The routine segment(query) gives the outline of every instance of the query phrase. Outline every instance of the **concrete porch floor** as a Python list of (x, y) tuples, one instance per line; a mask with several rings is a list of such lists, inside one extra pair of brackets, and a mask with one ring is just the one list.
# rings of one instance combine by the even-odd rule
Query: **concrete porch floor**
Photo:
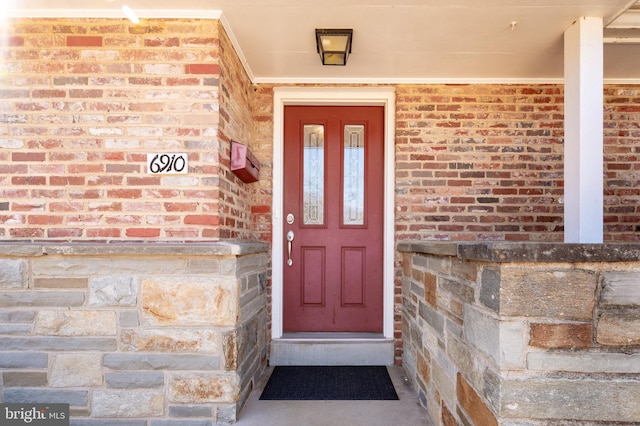
[(399, 366), (388, 366), (389, 373), (399, 398), (397, 401), (263, 401), (259, 399), (263, 389), (273, 369), (269, 367), (252, 393), (236, 424), (240, 426), (315, 426), (338, 425), (361, 426), (416, 426), (421, 425), (432, 426), (436, 425), (430, 418), (428, 412), (419, 405), (417, 395), (405, 380), (405, 373), (403, 368)]

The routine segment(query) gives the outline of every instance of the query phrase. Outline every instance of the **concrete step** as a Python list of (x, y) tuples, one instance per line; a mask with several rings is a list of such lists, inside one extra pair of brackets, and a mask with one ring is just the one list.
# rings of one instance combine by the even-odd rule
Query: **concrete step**
[(272, 340), (270, 350), (270, 366), (303, 365), (394, 365), (394, 339), (386, 339), (381, 334), (359, 333), (287, 333), (281, 338)]

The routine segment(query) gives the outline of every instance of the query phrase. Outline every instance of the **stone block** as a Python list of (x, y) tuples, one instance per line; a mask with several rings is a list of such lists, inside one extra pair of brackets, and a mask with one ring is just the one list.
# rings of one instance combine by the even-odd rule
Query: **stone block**
[(420, 302), (419, 307), (419, 315), (437, 332), (440, 337), (443, 337), (444, 327), (444, 319), (442, 315), (434, 309), (428, 305), (424, 303)]
[(193, 404), (221, 402), (224, 403), (234, 403), (238, 400), (240, 393), (240, 382), (236, 373), (204, 373), (197, 373), (174, 374), (171, 380), (169, 391), (169, 400), (174, 403), (182, 403)]
[(99, 354), (82, 354), (65, 353), (53, 355), (50, 370), (50, 375), (49, 379), (51, 387), (86, 387), (101, 386), (103, 382), (101, 363), (102, 356)]
[[(32, 263), (31, 269), (34, 277), (90, 277), (113, 276), (137, 276), (143, 271), (148, 271), (155, 275), (162, 276), (184, 274), (187, 269), (189, 258), (180, 256), (167, 257), (157, 256), (138, 257), (129, 255), (117, 256), (100, 256), (78, 257), (55, 255), (52, 254), (35, 259)], [(104, 251), (102, 246), (97, 250)]]
[(464, 312), (464, 336), (468, 342), (484, 353), (492, 358), (495, 363), (498, 363), (500, 356), (500, 351), (499, 330), (498, 321), (490, 316), (468, 305), (465, 305)]
[(28, 265), (26, 261), (22, 260), (4, 259), (0, 259), (0, 289), (24, 289), (28, 288), (29, 279), (28, 276)]
[(4, 372), (2, 375), (2, 379), (3, 387), (43, 387), (47, 386), (47, 372)]
[(2, 339), (2, 348), (5, 350), (28, 351), (113, 351), (117, 349), (117, 343), (115, 338), (67, 337), (6, 337)]
[(47, 288), (70, 289), (82, 289), (87, 288), (88, 282), (88, 278), (34, 278), (34, 288)]
[(15, 325), (0, 325), (0, 335), (27, 335), (31, 334), (31, 325), (24, 324), (22, 325), (19, 324)]
[(105, 418), (124, 418), (147, 417), (160, 417), (164, 415), (164, 397), (162, 391), (150, 390), (107, 390), (95, 389), (93, 393), (91, 408), (91, 413), (92, 417)]
[(96, 306), (135, 306), (137, 303), (137, 286), (134, 277), (98, 277), (90, 279), (89, 286), (89, 305)]
[(559, 318), (570, 320), (591, 320), (595, 303), (594, 297), (597, 284), (596, 276), (593, 272), (576, 269), (557, 269), (539, 268), (529, 265), (508, 264), (502, 267), (501, 274), (500, 315), (512, 316)]
[(88, 391), (84, 390), (66, 390), (56, 389), (34, 388), (5, 388), (2, 393), (3, 395), (3, 403), (25, 403), (26, 400), (30, 403), (66, 403), (72, 406), (86, 406), (88, 403)]
[(160, 352), (169, 353), (219, 353), (219, 343), (218, 332), (211, 330), (201, 330), (170, 328), (166, 328), (160, 329), (156, 328), (150, 329), (128, 329), (121, 332), (122, 351)]
[(437, 276), (433, 274), (429, 273), (425, 273), (423, 281), (424, 287), (424, 298), (427, 303), (434, 308), (438, 307), (437, 306)]
[[(38, 352), (8, 352), (4, 353), (0, 353), (0, 368), (47, 368), (49, 361), (49, 357), (46, 353)], [(0, 346), (4, 346), (4, 344), (0, 344)]]
[(602, 273), (602, 288), (600, 304), (604, 306), (640, 306), (640, 272), (607, 271)]
[(597, 342), (603, 345), (612, 346), (631, 346), (640, 345), (640, 316), (636, 315), (608, 313), (604, 313), (599, 318), (597, 326)]
[(466, 303), (473, 303), (474, 299), (474, 288), (469, 285), (462, 282), (441, 278), (439, 290), (447, 292), (451, 294), (455, 297)]
[(11, 291), (9, 292), (0, 293), (0, 308), (25, 307), (33, 308), (36, 307), (75, 307), (84, 305), (85, 296), (84, 292), (74, 291)]
[(545, 352), (531, 352), (527, 356), (529, 370), (548, 371), (558, 371), (588, 373), (631, 374), (640, 374), (640, 353), (627, 354), (621, 353), (599, 353), (571, 352), (567, 353)]
[(169, 406), (169, 417), (180, 417), (184, 418), (195, 417), (206, 417), (211, 418), (215, 409), (213, 406), (207, 405), (178, 405), (174, 406)]
[(500, 281), (501, 277), (499, 268), (486, 267), (482, 269), (481, 275), (480, 296), (480, 302), (488, 308), (496, 312), (499, 312), (500, 306)]
[(557, 323), (553, 324), (541, 323), (531, 324), (531, 333), (530, 346), (552, 349), (587, 348), (592, 346), (593, 342), (593, 327), (591, 323), (585, 323), (581, 324), (575, 323)]
[(103, 360), (103, 366), (116, 370), (216, 370), (220, 368), (220, 358), (216, 356), (212, 356), (184, 354), (123, 354), (114, 353), (110, 354), (105, 354)]
[(142, 301), (143, 317), (150, 325), (194, 326), (209, 325), (235, 325), (238, 316), (239, 306), (239, 299), (237, 285), (237, 280), (212, 277), (176, 277), (172, 278), (150, 278), (143, 281), (142, 286)]
[(551, 419), (555, 422), (562, 420), (612, 422), (617, 422), (622, 420), (630, 424), (640, 424), (640, 381), (634, 380), (609, 378), (604, 380), (556, 379), (549, 379), (503, 380), (501, 387), (502, 392), (501, 409), (501, 414), (504, 418)]
[(139, 316), (137, 311), (133, 310), (128, 310), (124, 311), (119, 311), (119, 321), (121, 327), (136, 327), (140, 325)]
[(491, 426), (498, 426), (498, 422), (493, 412), (488, 407), (472, 386), (463, 378), (461, 374), (458, 373), (456, 383), (456, 393), (459, 405), (465, 412), (468, 417), (472, 420), (474, 425)]
[(164, 372), (133, 372), (129, 371), (127, 372), (115, 372), (106, 374), (105, 380), (107, 387), (113, 388), (126, 389), (149, 388), (158, 388), (164, 385)]
[(112, 336), (117, 334), (117, 320), (116, 313), (112, 311), (40, 311), (37, 315), (35, 329), (35, 333), (40, 335), (59, 336)]
[(498, 326), (499, 328), (499, 362), (501, 368), (512, 369), (523, 369), (526, 367), (524, 354), (526, 345), (525, 340), (525, 324), (517, 321), (501, 321)]
[(12, 323), (29, 324), (34, 322), (35, 316), (35, 311), (29, 310), (7, 310), (3, 311), (0, 311), (0, 322), (5, 323)]

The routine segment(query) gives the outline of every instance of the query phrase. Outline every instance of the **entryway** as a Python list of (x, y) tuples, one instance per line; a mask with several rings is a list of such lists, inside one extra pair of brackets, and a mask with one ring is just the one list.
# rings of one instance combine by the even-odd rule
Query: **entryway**
[(392, 365), (395, 357), (393, 313), (394, 306), (393, 287), (393, 170), (394, 88), (352, 88), (343, 90), (316, 88), (275, 88), (274, 93), (274, 166), (272, 328), (270, 365)]

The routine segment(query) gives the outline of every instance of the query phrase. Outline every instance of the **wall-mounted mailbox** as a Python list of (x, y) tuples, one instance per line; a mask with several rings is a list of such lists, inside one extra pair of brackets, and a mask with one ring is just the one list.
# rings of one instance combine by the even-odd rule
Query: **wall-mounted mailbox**
[(235, 141), (231, 141), (231, 171), (235, 174), (245, 183), (257, 182), (259, 178), (259, 170), (260, 166), (258, 160), (248, 148), (247, 146)]

